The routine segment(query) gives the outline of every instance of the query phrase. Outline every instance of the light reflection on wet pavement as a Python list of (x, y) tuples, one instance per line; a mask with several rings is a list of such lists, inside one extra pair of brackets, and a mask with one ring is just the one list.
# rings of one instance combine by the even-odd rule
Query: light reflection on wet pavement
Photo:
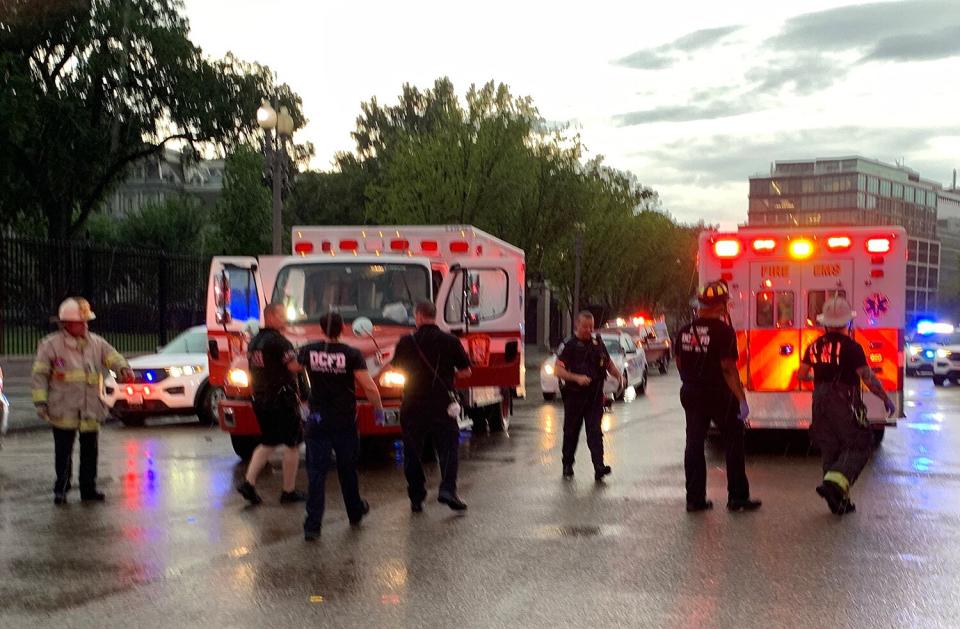
[(908, 419), (889, 434), (854, 490), (859, 512), (840, 521), (828, 513), (814, 492), (820, 463), (801, 437), (765, 436), (751, 439), (747, 468), (754, 494), (765, 501), (759, 514), (726, 513), (721, 451), (710, 448), (709, 492), (719, 508), (693, 517), (683, 511), (683, 424), (677, 401), (678, 380), (674, 375), (650, 378), (649, 394), (614, 406), (602, 422), (613, 475), (606, 484), (594, 484), (584, 441), (578, 450), (577, 476), (571, 482), (560, 479), (563, 406), (533, 398), (518, 404), (509, 435), (463, 436), (461, 492), (471, 509), (461, 517), (434, 502), (437, 473), (430, 471), (432, 495), (421, 515), (410, 514), (396, 447), (363, 468), (360, 487), (374, 509), (359, 529), (348, 527), (334, 474), (330, 477), (323, 538), (309, 546), (302, 540), (302, 506), (281, 507), (279, 460), (259, 484), (266, 503), (249, 509), (233, 488), (242, 471), (224, 434), (184, 422), (129, 429), (110, 425), (101, 437), (100, 485), (109, 498), (106, 505), (82, 505), (75, 490), (64, 509), (51, 505), (52, 440), (46, 432), (10, 435), (0, 455), (0, 627), (53, 626), (236, 627), (299, 626), (538, 627), (586, 626), (741, 627), (804, 626), (960, 626), (960, 453), (960, 388), (935, 389), (928, 380), (908, 379)]

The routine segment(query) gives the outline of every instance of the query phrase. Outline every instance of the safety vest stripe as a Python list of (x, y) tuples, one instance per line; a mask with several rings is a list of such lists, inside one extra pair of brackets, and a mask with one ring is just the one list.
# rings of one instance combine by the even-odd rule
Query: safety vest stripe
[(105, 362), (107, 367), (111, 369), (121, 368), (126, 366), (126, 361), (120, 353), (116, 352), (112, 352), (106, 357)]
[(47, 389), (32, 389), (32, 399), (35, 404), (40, 403), (46, 403), (48, 399), (48, 393)]
[(32, 374), (48, 374), (51, 372), (51, 368), (50, 364), (44, 361), (34, 361), (32, 368)]
[(88, 372), (83, 369), (67, 369), (63, 370), (54, 370), (52, 381), (72, 384), (82, 383), (87, 384), (99, 384), (100, 380), (100, 374), (95, 372)]

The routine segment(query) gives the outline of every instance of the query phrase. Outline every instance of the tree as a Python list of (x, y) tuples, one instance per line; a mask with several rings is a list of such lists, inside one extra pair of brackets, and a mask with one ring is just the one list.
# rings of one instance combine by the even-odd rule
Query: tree
[(269, 68), (243, 62), (230, 55), (221, 60), (208, 60), (188, 38), (189, 29), (180, 0), (2, 0), (0, 19), (0, 163), (0, 214), (9, 223), (19, 215), (43, 223), (49, 239), (62, 239), (75, 235), (136, 160), (160, 151), (168, 144), (187, 143), (224, 151), (259, 135), (254, 114), (264, 94), (275, 94), (289, 109), (298, 127), (304, 123), (298, 96), (286, 85), (274, 86)]
[(225, 253), (244, 255), (258, 255), (270, 250), (272, 233), (272, 200), (270, 192), (264, 185), (263, 176), (264, 156), (249, 146), (240, 146), (228, 157), (225, 164), (223, 189), (214, 213), (214, 222), (218, 232), (217, 237)]
[(191, 254), (203, 254), (213, 252), (214, 239), (211, 233), (209, 212), (201, 207), (197, 199), (187, 196), (177, 196), (160, 203), (148, 205), (133, 214), (120, 219), (96, 213), (88, 221), (84, 229), (89, 240), (117, 246), (132, 246), (140, 248), (157, 249), (172, 253)]

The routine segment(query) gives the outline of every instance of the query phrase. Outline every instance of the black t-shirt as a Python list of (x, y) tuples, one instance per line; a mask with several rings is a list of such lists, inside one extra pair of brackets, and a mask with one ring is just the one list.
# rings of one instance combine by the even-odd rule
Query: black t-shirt
[(287, 365), (298, 357), (292, 344), (279, 331), (269, 328), (264, 328), (252, 339), (248, 347), (248, 357), (253, 395), (259, 397), (271, 397), (277, 395), (286, 385), (295, 389), (296, 383), (295, 375), (291, 373)]
[(403, 399), (403, 406), (426, 405), (445, 408), (450, 402), (448, 392), (454, 388), (454, 372), (470, 367), (470, 361), (459, 339), (453, 335), (443, 332), (435, 325), (423, 325), (414, 334), (401, 338), (397, 345), (392, 364), (406, 374)]
[(860, 378), (856, 371), (867, 365), (865, 353), (860, 345), (846, 334), (830, 332), (825, 334), (812, 343), (805, 351), (802, 362), (813, 368), (815, 384), (838, 381), (854, 387), (860, 387)]
[(593, 335), (585, 342), (574, 335), (563, 342), (558, 354), (558, 361), (562, 362), (567, 370), (574, 373), (591, 377), (591, 383), (585, 387), (571, 381), (565, 382), (565, 391), (575, 393), (594, 389), (602, 386), (606, 378), (607, 366), (610, 359), (605, 345), (599, 335)]
[(727, 387), (721, 367), (721, 360), (728, 359), (736, 361), (739, 357), (736, 334), (733, 328), (722, 320), (710, 318), (697, 318), (691, 323), (681, 328), (676, 337), (674, 345), (678, 357), (679, 371), (683, 384), (708, 388), (722, 388)]
[(309, 401), (311, 411), (319, 412), (325, 421), (355, 421), (356, 415), (355, 372), (367, 370), (366, 363), (360, 351), (343, 343), (321, 341), (301, 347), (298, 360), (304, 367), (310, 381), (311, 389)]

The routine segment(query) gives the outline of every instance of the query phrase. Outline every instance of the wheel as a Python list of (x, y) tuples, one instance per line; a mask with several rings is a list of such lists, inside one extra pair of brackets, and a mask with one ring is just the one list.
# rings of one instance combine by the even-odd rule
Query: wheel
[(142, 414), (127, 412), (118, 414), (116, 416), (124, 426), (134, 428), (143, 427), (145, 424), (146, 416)]
[(231, 441), (235, 452), (241, 460), (246, 461), (250, 459), (254, 451), (260, 442), (259, 436), (243, 435), (235, 435), (231, 434)]
[(904, 374), (908, 377), (915, 377), (918, 375), (918, 371), (916, 369), (908, 368), (907, 368)]
[(659, 362), (658, 369), (660, 374), (663, 375), (667, 374), (668, 368), (667, 363), (664, 359)]
[(949, 377), (948, 379), (951, 384), (956, 385), (960, 384), (960, 377)]
[(509, 411), (509, 399), (505, 398), (500, 402), (489, 406), (487, 412), (487, 421), (491, 432), (503, 432), (506, 428), (506, 423), (505, 419)]
[(648, 373), (645, 368), (641, 382), (635, 386), (635, 391), (638, 396), (645, 396), (646, 392), (648, 377)]
[(487, 407), (474, 407), (465, 409), (465, 414), (472, 422), (472, 432), (475, 434), (484, 433), (488, 431), (488, 416)]
[(934, 375), (933, 377), (933, 381), (935, 385), (936, 386), (941, 387), (945, 385), (946, 379), (944, 376)]
[(883, 441), (885, 436), (885, 427), (881, 427), (873, 429), (873, 443), (874, 447), (879, 447)]
[(623, 401), (625, 396), (628, 383), (628, 375), (626, 371), (622, 375), (622, 381), (623, 385), (617, 392), (613, 398), (617, 401)]
[(215, 425), (219, 422), (218, 411), (219, 405), (226, 395), (221, 387), (215, 387), (205, 384), (198, 395), (195, 407), (199, 421), (203, 425)]
[(554, 392), (548, 392), (544, 391), (543, 394), (543, 399), (546, 401), (552, 401), (556, 398), (556, 393)]

